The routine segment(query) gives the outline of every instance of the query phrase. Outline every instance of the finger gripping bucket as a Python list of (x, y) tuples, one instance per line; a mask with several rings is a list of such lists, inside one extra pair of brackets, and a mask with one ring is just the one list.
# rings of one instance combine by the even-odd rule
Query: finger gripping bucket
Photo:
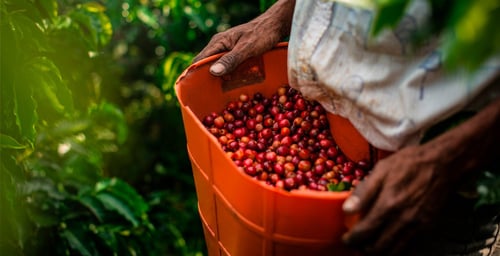
[(212, 76), (209, 72), (210, 64), (220, 56), (213, 56), (198, 62), (189, 67), (178, 79), (175, 87), (177, 96), (180, 103), (187, 141), (188, 150), (195, 182), (200, 216), (203, 224), (205, 238), (209, 255), (255, 256), (262, 255), (290, 256), (295, 255), (355, 255), (342, 245), (340, 237), (346, 230), (341, 207), (349, 192), (283, 191), (262, 183), (241, 172), (223, 151), (216, 140), (205, 128), (200, 120), (213, 111), (218, 112), (230, 101), (238, 98), (241, 93), (252, 95), (258, 91), (268, 97), (275, 92), (279, 86), (287, 84), (287, 44), (281, 44), (273, 49), (256, 58), (249, 59), (228, 76), (220, 78)]

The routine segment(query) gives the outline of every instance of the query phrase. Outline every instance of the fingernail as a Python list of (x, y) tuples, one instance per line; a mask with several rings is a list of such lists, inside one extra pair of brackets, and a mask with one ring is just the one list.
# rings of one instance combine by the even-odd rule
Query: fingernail
[(210, 69), (210, 72), (214, 74), (222, 74), (225, 70), (225, 66), (220, 63), (215, 63), (217, 64), (212, 65)]
[(357, 210), (359, 206), (360, 201), (359, 197), (355, 196), (350, 196), (352, 197), (347, 198), (343, 205), (343, 210), (346, 212), (352, 212)]

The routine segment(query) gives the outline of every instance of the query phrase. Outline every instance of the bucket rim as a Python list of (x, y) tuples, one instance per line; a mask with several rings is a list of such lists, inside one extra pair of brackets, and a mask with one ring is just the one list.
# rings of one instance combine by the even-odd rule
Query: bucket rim
[[(283, 190), (256, 180), (243, 172), (239, 172), (239, 174), (249, 181), (257, 184), (265, 190), (271, 192), (280, 194), (281, 196), (301, 198), (312, 198), (320, 200), (344, 200), (351, 195), (352, 191), (327, 191), (299, 190), (297, 189), (289, 191)], [(192, 64), (187, 68), (183, 72), (178, 78), (175, 85), (176, 96), (182, 108), (185, 108), (190, 115), (196, 116), (189, 107), (184, 104), (181, 100), (181, 92), (180, 88), (182, 80), (191, 72), (193, 72), (200, 67), (211, 64), (227, 52), (221, 52), (202, 59)], [(268, 51), (284, 49), (288, 48), (288, 42), (280, 42)], [(203, 131), (208, 137), (211, 143), (218, 143), (216, 139), (205, 129)], [(202, 125), (201, 121), (195, 117), (197, 124)]]
[[(198, 61), (193, 63), (184, 70), (178, 78), (175, 83), (175, 90), (178, 91), (178, 87), (177, 89), (179, 83), (187, 74), (193, 70), (197, 69), (199, 67), (212, 63), (221, 57), (229, 51), (224, 51), (226, 52), (221, 52), (207, 57), (199, 60)], [(288, 48), (288, 42), (281, 42), (277, 44), (272, 48), (268, 51), (271, 51), (279, 49)]]

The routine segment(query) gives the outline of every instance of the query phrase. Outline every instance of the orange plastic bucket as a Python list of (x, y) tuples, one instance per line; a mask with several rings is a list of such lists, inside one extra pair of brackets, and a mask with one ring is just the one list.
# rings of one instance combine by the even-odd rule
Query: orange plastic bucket
[(250, 59), (241, 65), (229, 76), (220, 78), (212, 76), (209, 72), (210, 64), (221, 55), (216, 55), (200, 61), (191, 66), (178, 78), (175, 89), (180, 103), (187, 140), (187, 144), (195, 182), (200, 214), (203, 224), (205, 238), (209, 255), (255, 256), (262, 255), (290, 256), (319, 255), (356, 255), (346, 247), (341, 243), (341, 236), (346, 230), (346, 221), (341, 208), (344, 201), (350, 192), (283, 191), (259, 182), (237, 169), (235, 164), (225, 154), (217, 141), (205, 128), (200, 120), (211, 112), (222, 110), (228, 102), (235, 99), (242, 93), (252, 95), (257, 91), (269, 97), (280, 86), (288, 83), (287, 74), (287, 44), (281, 44), (259, 57)]
[(327, 117), (329, 121), (331, 134), (338, 146), (349, 159), (356, 162), (363, 160), (367, 161), (373, 164), (379, 160), (388, 156), (393, 153), (391, 152), (379, 149), (371, 145), (348, 120), (338, 115), (327, 113)]

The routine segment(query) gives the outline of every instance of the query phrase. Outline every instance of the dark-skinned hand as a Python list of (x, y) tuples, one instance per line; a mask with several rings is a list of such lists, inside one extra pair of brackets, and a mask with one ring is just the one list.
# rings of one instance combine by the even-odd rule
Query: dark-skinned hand
[(205, 48), (194, 58), (193, 62), (195, 62), (212, 55), (223, 52), (227, 52), (211, 66), (210, 71), (213, 75), (220, 76), (230, 72), (245, 60), (251, 57), (259, 55), (270, 49), (278, 43), (281, 39), (289, 34), (295, 1), (296, 0), (280, 0), (273, 5), (263, 14), (249, 22), (232, 28), (226, 31), (215, 34)]
[(348, 213), (358, 213), (362, 216), (360, 220), (343, 238), (347, 244), (360, 249), (371, 255), (396, 255), (419, 230), (429, 224), (440, 208), (450, 191), (451, 186), (446, 176), (438, 175), (441, 167), (425, 151), (424, 147), (408, 147), (378, 162), (369, 177), (356, 188), (352, 195), (344, 205), (344, 210)]
[(347, 199), (343, 206), (345, 214), (356, 214), (360, 216), (359, 221), (343, 236), (343, 240), (346, 244), (363, 251), (368, 255), (398, 255), (407, 246), (407, 242), (416, 235), (426, 235), (422, 231), (431, 224), (439, 212), (450, 194), (456, 190), (467, 175), (481, 171), (483, 166), (498, 157), (495, 149), (499, 142), (500, 116), (500, 98), (470, 119), (430, 141), (422, 145), (407, 147), (377, 162), (369, 176), (354, 190), (352, 196)]

